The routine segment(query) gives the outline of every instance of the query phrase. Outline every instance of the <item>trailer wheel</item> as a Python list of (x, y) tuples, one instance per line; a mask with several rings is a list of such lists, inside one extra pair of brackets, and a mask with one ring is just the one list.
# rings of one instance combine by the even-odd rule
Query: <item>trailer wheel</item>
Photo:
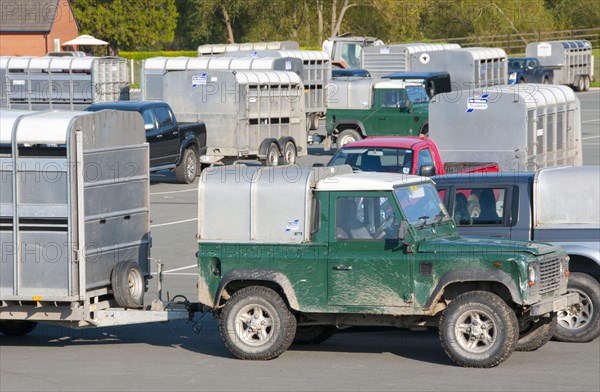
[(4, 335), (11, 336), (22, 336), (27, 334), (33, 330), (37, 326), (37, 322), (30, 321), (26, 320), (5, 320), (0, 322), (0, 330)]
[(113, 268), (111, 279), (111, 283), (113, 291), (113, 295), (118, 305), (124, 308), (141, 308), (143, 304), (143, 299), (145, 288), (145, 284), (143, 274), (138, 264), (132, 261), (121, 261)]
[(279, 157), (280, 159), (279, 149), (276, 143), (271, 143), (268, 148), (265, 163), (265, 165), (270, 166), (278, 166), (279, 164)]
[(577, 81), (575, 87), (574, 85), (574, 90), (579, 92), (584, 91), (585, 85), (585, 78), (584, 76), (580, 76)]
[(332, 326), (327, 326), (316, 325), (312, 326), (303, 326), (297, 327), (295, 337), (293, 341), (294, 344), (303, 345), (317, 345), (324, 342), (330, 338), (335, 334), (337, 329)]
[(180, 183), (190, 184), (194, 181), (199, 171), (199, 165), (198, 158), (194, 150), (189, 148), (184, 151), (183, 158), (180, 163), (175, 170), (176, 179)]
[(486, 368), (497, 366), (509, 357), (514, 350), (518, 340), (518, 322), (514, 311), (499, 297), (493, 293), (482, 291), (474, 291), (462, 294), (453, 299), (442, 314), (439, 323), (439, 336), (442, 346), (449, 357), (457, 364), (465, 367)]
[(317, 113), (313, 113), (310, 117), (310, 130), (318, 130), (320, 121), (319, 114)]
[(555, 312), (550, 315), (545, 317), (535, 318), (530, 317), (520, 322), (521, 327), (520, 329), (519, 338), (515, 350), (527, 352), (537, 350), (546, 344), (552, 337), (555, 331), (557, 323), (557, 317)]
[(592, 277), (584, 273), (576, 272), (572, 272), (569, 278), (567, 287), (569, 292), (573, 292), (579, 294), (579, 302), (564, 310), (558, 312), (558, 324), (553, 337), (557, 340), (567, 342), (583, 343), (591, 341), (600, 336), (600, 283)]
[(590, 77), (586, 75), (584, 78), (584, 90), (582, 91), (589, 91), (591, 80), (590, 82)]
[(337, 137), (337, 139), (336, 143), (338, 148), (340, 148), (346, 144), (356, 141), (362, 140), (362, 137), (356, 130), (352, 129), (344, 129)]
[(220, 316), (220, 330), (223, 341), (232, 354), (241, 359), (250, 360), (268, 360), (276, 358), (289, 348), (292, 342), (296, 331), (296, 318), (290, 311), (280, 295), (270, 288), (259, 286), (249, 286), (234, 293), (226, 303)]
[(283, 158), (285, 166), (286, 165), (292, 165), (296, 163), (297, 159), (297, 151), (296, 147), (294, 143), (290, 141), (289, 141), (285, 144)]

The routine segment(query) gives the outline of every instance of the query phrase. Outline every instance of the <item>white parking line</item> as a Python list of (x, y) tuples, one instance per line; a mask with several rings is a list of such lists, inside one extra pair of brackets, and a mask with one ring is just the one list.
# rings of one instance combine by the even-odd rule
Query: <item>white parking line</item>
[(196, 268), (197, 266), (197, 264), (193, 264), (188, 266), (177, 268), (169, 270), (163, 271), (163, 273), (169, 273), (178, 271), (192, 268)]
[(600, 121), (600, 119), (595, 119), (591, 120), (581, 121), (583, 123), (597, 122)]
[(593, 136), (583, 137), (582, 140), (587, 140), (600, 138), (600, 135), (595, 135), (597, 136)]
[[(178, 276), (197, 276), (197, 273), (169, 273), (163, 272), (163, 275)], [(158, 274), (155, 272), (150, 273), (153, 275), (154, 275)]]
[(150, 193), (150, 195), (159, 195), (166, 194), (179, 193), (188, 192), (197, 191), (197, 188), (193, 188), (193, 189), (180, 190), (176, 191), (172, 191), (158, 192)]
[(149, 226), (152, 228), (166, 226), (184, 223), (198, 220), (198, 218), (194, 218), (190, 219), (172, 222), (159, 224)]

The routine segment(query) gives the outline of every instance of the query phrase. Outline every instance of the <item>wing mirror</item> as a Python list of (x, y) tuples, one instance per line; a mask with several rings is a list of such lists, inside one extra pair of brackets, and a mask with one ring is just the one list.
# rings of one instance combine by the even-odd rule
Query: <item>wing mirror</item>
[(436, 174), (435, 166), (431, 165), (422, 165), (419, 170), (419, 175), (421, 176), (428, 177), (432, 176)]
[(399, 241), (406, 245), (406, 249), (407, 253), (413, 253), (413, 251), (411, 243), (405, 241), (406, 238), (409, 230), (409, 222), (406, 220), (402, 220), (398, 228), (398, 234), (397, 236)]

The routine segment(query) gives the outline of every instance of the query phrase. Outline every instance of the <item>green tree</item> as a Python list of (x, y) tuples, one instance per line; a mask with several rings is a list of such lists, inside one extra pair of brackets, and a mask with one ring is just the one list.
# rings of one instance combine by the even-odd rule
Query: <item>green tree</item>
[(596, 0), (546, 0), (546, 6), (555, 19), (559, 29), (581, 29), (598, 27), (600, 19), (600, 2)]
[(178, 15), (174, 0), (155, 0), (145, 3), (142, 8), (138, 2), (123, 0), (73, 0), (71, 3), (82, 33), (89, 34), (109, 42), (112, 51), (116, 53), (120, 50), (130, 50), (159, 49), (173, 40)]

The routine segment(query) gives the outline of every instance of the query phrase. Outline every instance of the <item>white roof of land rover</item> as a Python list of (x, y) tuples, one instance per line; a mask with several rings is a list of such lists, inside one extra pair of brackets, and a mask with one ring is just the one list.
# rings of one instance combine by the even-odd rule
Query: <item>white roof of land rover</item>
[(428, 177), (424, 177), (411, 175), (374, 172), (362, 172), (358, 173), (351, 173), (336, 175), (320, 181), (316, 184), (316, 191), (347, 191), (366, 190), (370, 191), (387, 190), (393, 190), (394, 187), (427, 182), (432, 182)]

